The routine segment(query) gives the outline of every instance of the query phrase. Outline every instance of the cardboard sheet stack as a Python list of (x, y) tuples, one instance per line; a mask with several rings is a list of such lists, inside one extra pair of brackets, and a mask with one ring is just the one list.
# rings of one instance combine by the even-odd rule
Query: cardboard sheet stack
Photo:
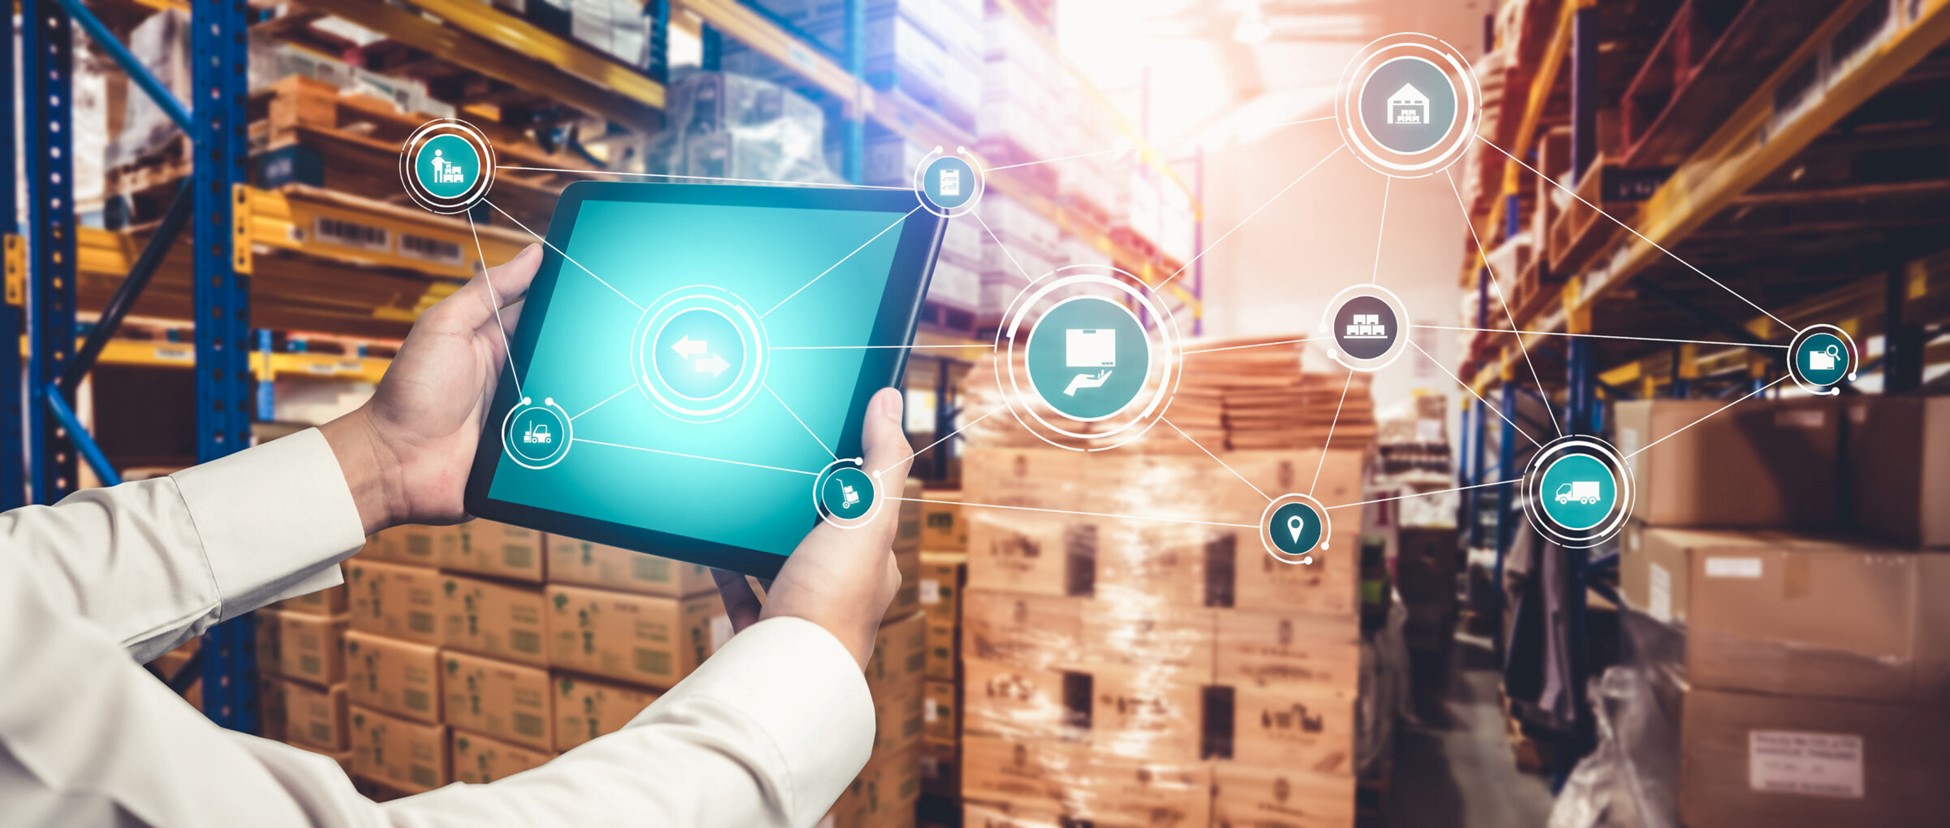
[[(1357, 578), (1358, 509), (1336, 512), (1329, 548), (1312, 566), (1288, 565), (1269, 556), (1255, 528), (1268, 501), (1168, 428), (1154, 428), (1138, 442), (1101, 453), (1050, 448), (999, 415), (987, 419), (965, 454), (961, 510), (968, 527), (968, 571), (962, 622), (962, 789), (968, 826), (1053, 825), (1063, 821), (1187, 826), (1257, 824), (1352, 825), (1354, 818), (1354, 727), (1360, 668)], [(1244, 348), (1215, 368), (1187, 365), (1204, 419), (1193, 434), (1233, 469), (1268, 493), (1313, 491), (1328, 506), (1358, 501), (1372, 425), (1365, 384), (1353, 388), (1329, 451), (1308, 437), (1318, 407), (1337, 404), (1346, 376), (1303, 374), (1299, 352), (1269, 345), (1277, 360)], [(1258, 415), (1271, 390), (1288, 395), (1286, 418)], [(1248, 445), (1284, 444), (1281, 450), (1226, 450), (1238, 436)], [(1233, 399), (1243, 400), (1237, 420), (1228, 416)]]
[[(266, 675), (266, 733), (338, 759), (369, 794), (382, 799), (426, 791), (454, 782), (485, 783), (525, 770), (619, 728), (702, 663), (733, 634), (709, 568), (477, 519), (454, 527), (404, 526), (379, 534), (345, 565), (345, 585), (258, 612), (259, 663)], [(867, 675), (879, 723), (872, 761), (828, 817), (835, 828), (912, 825), (918, 789), (925, 624), (918, 601), (920, 505), (903, 501), (895, 550), (904, 583), (887, 615)]]

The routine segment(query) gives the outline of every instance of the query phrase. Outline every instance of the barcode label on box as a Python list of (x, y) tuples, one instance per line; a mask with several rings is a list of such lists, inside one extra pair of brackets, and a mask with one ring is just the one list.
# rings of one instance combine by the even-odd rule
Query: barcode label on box
[(438, 776), (433, 768), (423, 765), (416, 764), (411, 767), (410, 776), (414, 784), (429, 788), (438, 786)]
[(515, 732), (521, 735), (539, 738), (544, 735), (545, 726), (543, 718), (531, 713), (516, 713), (513, 718), (513, 727)]
[(304, 655), (300, 657), (299, 673), (306, 675), (315, 676), (322, 673), (322, 664), (319, 657), (310, 655)]
[(1749, 765), (1750, 787), (1756, 791), (1860, 799), (1864, 794), (1864, 743), (1860, 735), (1848, 734), (1756, 730), (1749, 733)]
[(524, 653), (540, 653), (542, 648), (541, 642), (542, 638), (541, 634), (534, 631), (524, 630), (515, 630), (510, 633), (510, 646), (514, 651)]
[(408, 628), (415, 633), (430, 634), (435, 631), (435, 620), (433, 614), (425, 612), (410, 612), (408, 616)]
[(633, 653), (634, 659), (634, 668), (639, 672), (662, 676), (668, 676), (672, 671), (670, 653), (643, 648), (636, 648)]
[(327, 725), (322, 723), (312, 723), (310, 726), (310, 735), (314, 743), (321, 745), (329, 745), (333, 744), (331, 728)]
[(405, 692), (404, 699), (405, 706), (410, 710), (432, 710), (432, 699), (430, 694), (423, 690), (409, 689)]
[(346, 247), (369, 251), (385, 252), (391, 250), (391, 241), (389, 231), (381, 227), (320, 216), (315, 219), (313, 231), (317, 240)]
[(525, 569), (531, 566), (533, 562), (533, 547), (516, 545), (505, 545), (503, 549), (504, 565), (513, 568)]
[(938, 580), (933, 578), (922, 578), (919, 582), (919, 600), (922, 605), (934, 605), (940, 603), (940, 585)]
[(403, 257), (441, 264), (461, 264), (463, 248), (458, 243), (406, 233), (402, 233), (400, 239), (400, 253)]
[(1705, 573), (1708, 578), (1730, 578), (1757, 579), (1762, 577), (1763, 571), (1762, 559), (1755, 557), (1709, 557), (1705, 563)]
[(640, 555), (633, 560), (632, 567), (633, 576), (638, 580), (652, 582), (663, 582), (672, 580), (669, 568), (669, 562), (663, 559), (644, 555)]

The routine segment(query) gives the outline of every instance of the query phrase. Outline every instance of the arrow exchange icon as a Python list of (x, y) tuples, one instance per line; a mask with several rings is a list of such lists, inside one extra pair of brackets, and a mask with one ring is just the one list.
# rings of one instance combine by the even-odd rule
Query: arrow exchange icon
[(685, 359), (690, 360), (705, 353), (708, 349), (708, 343), (703, 340), (694, 340), (685, 335), (671, 346), (673, 351)]
[(695, 340), (686, 335), (671, 346), (673, 351), (689, 362), (694, 370), (716, 377), (720, 376), (731, 365), (722, 357), (709, 351), (708, 341), (702, 340)]

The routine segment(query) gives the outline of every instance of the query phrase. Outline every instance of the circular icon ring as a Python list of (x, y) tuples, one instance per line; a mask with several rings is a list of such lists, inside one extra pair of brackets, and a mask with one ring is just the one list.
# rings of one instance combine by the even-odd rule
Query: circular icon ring
[(769, 365), (766, 336), (760, 315), (738, 295), (712, 285), (691, 285), (671, 290), (649, 305), (638, 320), (631, 342), (631, 368), (639, 389), (664, 412), (680, 420), (697, 423), (713, 422), (734, 415), (757, 396)]
[[(1181, 378), (1180, 362), (1182, 343), (1171, 309), (1154, 299), (1135, 276), (1111, 266), (1071, 264), (1036, 279), (1014, 298), (996, 335), (998, 381), (1013, 418), (1051, 446), (1080, 451), (1101, 451), (1134, 441), (1163, 417)], [(1045, 320), (1059, 321), (1072, 314), (1100, 322), (1055, 325), (1051, 329), (1061, 338), (1047, 341), (1036, 333)], [(1146, 329), (1125, 304), (1133, 304), (1152, 325)], [(1047, 373), (1052, 370), (1067, 372), (1054, 383)], [(1123, 365), (1123, 359), (1143, 365)], [(1065, 358), (1052, 361), (1059, 351)]]
[(539, 405), (531, 397), (525, 396), (505, 414), (501, 429), (504, 452), (513, 462), (527, 469), (538, 470), (549, 468), (566, 457), (573, 442), (573, 422), (566, 410), (551, 397), (545, 397)]
[(1811, 394), (1821, 396), (1838, 395), (1841, 382), (1856, 380), (1861, 354), (1851, 336), (1842, 328), (1827, 324), (1816, 324), (1800, 330), (1788, 346), (1786, 359), (1789, 373), (1796, 383)]
[(1569, 434), (1546, 443), (1530, 460), (1521, 479), (1524, 509), (1531, 524), (1550, 541), (1566, 548), (1589, 549), (1616, 537), (1629, 518), (1636, 498), (1630, 467), (1614, 447), (1599, 438)]
[(1327, 304), (1320, 330), (1334, 343), (1329, 349), (1330, 356), (1347, 369), (1373, 373), (1390, 365), (1405, 352), (1409, 344), (1406, 328), (1410, 317), (1398, 296), (1388, 289), (1372, 284), (1358, 284), (1341, 290)]
[(402, 186), (413, 201), (432, 213), (451, 215), (467, 211), (485, 199), (493, 184), (496, 167), (495, 149), (477, 128), (460, 119), (444, 118), (427, 122), (411, 133), (402, 146), (399, 161), (399, 170)]
[(1259, 528), (1262, 542), (1274, 560), (1287, 565), (1312, 565), (1319, 554), (1328, 550), (1332, 534), (1331, 514), (1319, 501), (1310, 495), (1293, 493), (1274, 498), (1263, 513)]
[(1399, 178), (1420, 178), (1443, 171), (1465, 153), (1481, 121), (1482, 92), (1465, 54), (1439, 38), (1419, 33), (1397, 33), (1376, 39), (1360, 49), (1345, 67), (1339, 82), (1335, 111), (1337, 126), (1348, 146), (1364, 164), (1383, 174)]
[(916, 166), (912, 175), (912, 185), (922, 209), (944, 218), (953, 218), (970, 214), (986, 191), (986, 173), (976, 156), (965, 147), (956, 146), (954, 154), (947, 153), (943, 147), (935, 146)]
[(880, 473), (867, 473), (859, 458), (841, 458), (830, 463), (817, 474), (812, 489), (813, 506), (822, 521), (841, 529), (854, 529), (871, 523), (880, 512), (885, 498), (879, 490)]

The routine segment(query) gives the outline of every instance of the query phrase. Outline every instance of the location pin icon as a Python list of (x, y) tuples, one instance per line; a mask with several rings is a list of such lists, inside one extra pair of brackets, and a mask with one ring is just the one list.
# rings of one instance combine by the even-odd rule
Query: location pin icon
[(1304, 530), (1305, 522), (1303, 516), (1295, 514), (1287, 519), (1287, 527), (1290, 533), (1293, 543), (1297, 544), (1300, 536)]

